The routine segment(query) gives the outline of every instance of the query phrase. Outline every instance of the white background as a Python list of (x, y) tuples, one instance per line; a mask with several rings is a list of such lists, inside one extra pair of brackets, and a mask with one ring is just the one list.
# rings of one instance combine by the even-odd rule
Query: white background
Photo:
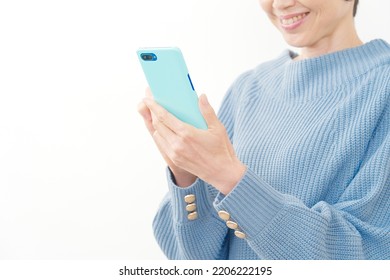
[[(146, 83), (134, 52), (142, 46), (179, 46), (182, 50), (198, 93), (206, 93), (213, 106), (217, 109), (226, 90), (237, 75), (263, 61), (274, 58), (287, 47), (276, 30), (271, 26), (256, 0), (124, 0), (10, 1), (0, 0), (0, 259), (165, 259), (154, 239), (151, 226), (153, 217), (160, 201), (167, 189), (165, 182), (165, 166), (143, 125), (135, 107), (143, 97)], [(380, 37), (390, 42), (390, 2), (383, 0), (361, 0), (356, 21), (361, 38), (365, 41)]]

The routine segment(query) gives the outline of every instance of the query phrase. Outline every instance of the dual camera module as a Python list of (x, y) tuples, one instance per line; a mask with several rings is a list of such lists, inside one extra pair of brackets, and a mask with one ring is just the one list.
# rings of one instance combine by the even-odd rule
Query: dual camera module
[(144, 61), (155, 61), (157, 60), (157, 56), (153, 53), (143, 53), (142, 52), (141, 57)]

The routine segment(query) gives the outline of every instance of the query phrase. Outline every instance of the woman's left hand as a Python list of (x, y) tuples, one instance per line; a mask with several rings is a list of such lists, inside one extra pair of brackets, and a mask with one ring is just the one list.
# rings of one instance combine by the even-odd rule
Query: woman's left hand
[(175, 165), (195, 175), (201, 179), (212, 185), (225, 195), (231, 191), (245, 173), (246, 167), (237, 157), (223, 125), (217, 117), (213, 109), (210, 105), (205, 95), (201, 95), (199, 99), (199, 104), (200, 110), (208, 126), (207, 130), (198, 129), (179, 120), (154, 101), (153, 99), (148, 97), (143, 100), (145, 104), (152, 112), (153, 124), (155, 131), (153, 135), (155, 141), (158, 142), (159, 146)]

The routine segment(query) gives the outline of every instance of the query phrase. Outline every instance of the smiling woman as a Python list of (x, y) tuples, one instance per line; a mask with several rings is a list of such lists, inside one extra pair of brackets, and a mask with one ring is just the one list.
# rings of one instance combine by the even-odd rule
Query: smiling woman
[(292, 46), (301, 48), (301, 55), (295, 59), (302, 59), (361, 45), (362, 43), (357, 34), (353, 18), (358, 2), (334, 0), (327, 1), (315, 0), (305, 0), (301, 1), (289, 0), (280, 0), (276, 1), (270, 0), (259, 0), (263, 9), (267, 14), (272, 23), (279, 29), (287, 43)]
[(365, 43), (360, 40), (355, 29), (354, 18), (357, 2), (338, 0), (260, 0), (260, 5), (288, 44), (301, 49), (299, 54), (287, 50), (276, 59), (263, 63), (238, 77), (226, 95), (217, 118), (205, 96), (200, 97), (199, 107), (208, 125), (208, 130), (199, 130), (176, 119), (149, 97), (142, 101), (138, 109), (168, 166), (167, 173), (169, 191), (154, 220), (155, 236), (165, 254), (174, 259), (390, 259), (390, 108), (390, 44), (380, 39)]

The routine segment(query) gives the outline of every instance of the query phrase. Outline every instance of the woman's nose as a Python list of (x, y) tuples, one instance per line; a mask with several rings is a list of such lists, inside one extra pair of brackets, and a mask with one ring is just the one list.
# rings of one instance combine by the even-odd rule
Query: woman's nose
[(272, 5), (274, 9), (278, 9), (280, 10), (285, 9), (289, 7), (291, 7), (295, 5), (296, 0), (274, 0)]

